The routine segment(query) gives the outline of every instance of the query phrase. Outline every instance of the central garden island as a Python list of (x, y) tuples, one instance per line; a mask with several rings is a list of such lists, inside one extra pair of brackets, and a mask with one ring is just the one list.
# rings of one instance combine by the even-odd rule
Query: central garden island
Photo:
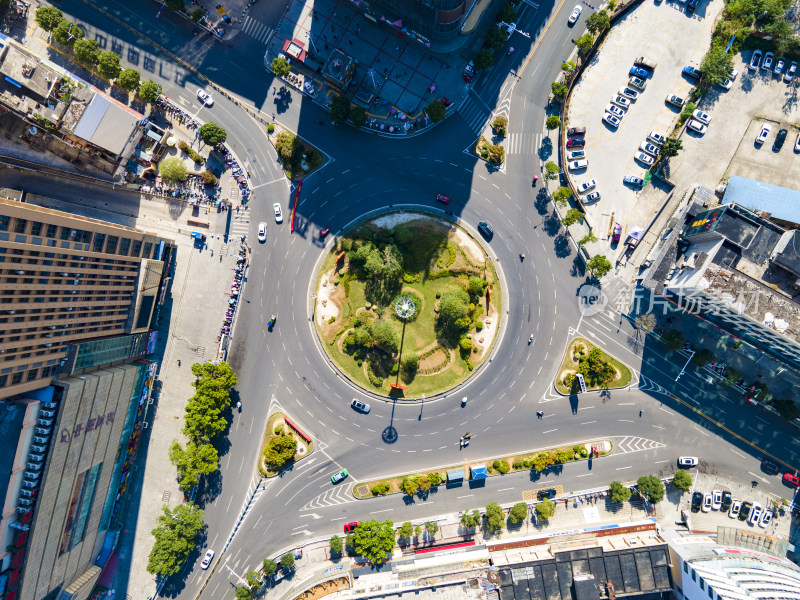
[(465, 379), (488, 355), (497, 332), (502, 303), (502, 290), (494, 267), (481, 246), (470, 234), (452, 221), (420, 213), (401, 212), (386, 215), (363, 222), (336, 240), (322, 264), (316, 283), (314, 321), (322, 343), (333, 363), (354, 383), (373, 392), (401, 398), (421, 398), (446, 391)]

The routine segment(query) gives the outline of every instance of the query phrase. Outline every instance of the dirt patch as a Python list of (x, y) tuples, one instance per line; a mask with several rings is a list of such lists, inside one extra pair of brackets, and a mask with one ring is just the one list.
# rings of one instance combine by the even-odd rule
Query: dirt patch
[(451, 229), (448, 237), (460, 247), (474, 264), (483, 265), (485, 261), (485, 255), (479, 244), (463, 230), (458, 228)]
[(442, 348), (437, 348), (433, 353), (420, 360), (419, 370), (423, 370), (432, 369), (446, 364), (448, 359), (447, 355)]
[[(341, 307), (345, 297), (343, 286), (335, 285), (333, 281), (336, 275), (336, 268), (329, 270), (321, 279), (317, 292), (315, 312), (318, 325), (325, 330), (326, 337), (329, 333), (328, 329), (334, 328), (334, 334), (336, 329), (334, 324), (338, 321), (340, 321)], [(334, 319), (334, 323), (328, 324), (332, 316)]]
[(333, 593), (350, 589), (349, 581), (347, 577), (341, 577), (318, 584), (307, 590), (300, 595), (296, 596), (294, 600), (316, 600), (325, 596)]
[(494, 302), (489, 306), (489, 313), (486, 318), (482, 321), (483, 325), (483, 330), (476, 332), (472, 335), (473, 341), (473, 347), (479, 351), (473, 353), (477, 361), (481, 361), (491, 346), (495, 336), (499, 319), (497, 313)]

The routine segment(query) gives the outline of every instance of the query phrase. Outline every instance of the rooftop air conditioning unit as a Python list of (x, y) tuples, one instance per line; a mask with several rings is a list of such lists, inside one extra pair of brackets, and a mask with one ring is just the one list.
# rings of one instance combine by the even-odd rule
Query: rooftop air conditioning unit
[(52, 430), (48, 427), (36, 427), (34, 430), (35, 433), (44, 436), (49, 436)]
[(38, 444), (47, 444), (48, 442), (48, 438), (44, 437), (37, 436), (33, 436), (33, 441)]
[(33, 493), (29, 490), (24, 489), (20, 489), (20, 494), (22, 497), (29, 498), (33, 497)]
[(38, 463), (26, 463), (26, 469), (34, 471), (38, 471), (42, 469), (42, 465)]
[(32, 480), (38, 480), (41, 474), (38, 472), (30, 470), (26, 470), (24, 473), (24, 477), (27, 479)]
[(52, 417), (55, 416), (55, 412), (53, 411), (45, 410), (41, 410), (39, 414), (40, 414), (40, 416), (48, 417)]
[(33, 445), (32, 444), (30, 448), (32, 452), (33, 452), (41, 454), (46, 452), (46, 446)]
[(19, 500), (18, 498), (18, 505), (25, 507), (30, 507), (33, 505), (33, 501), (24, 498), (20, 498)]
[(22, 481), (22, 486), (26, 488), (33, 489), (37, 488), (37, 483), (33, 481), (25, 480)]
[(19, 506), (17, 507), (16, 508), (16, 512), (19, 514), (25, 514), (30, 512), (30, 508), (28, 508)]
[(39, 463), (43, 462), (44, 458), (44, 454), (30, 453), (28, 456), (28, 460)]
[(37, 424), (41, 426), (48, 427), (52, 426), (53, 422), (49, 419), (37, 419)]

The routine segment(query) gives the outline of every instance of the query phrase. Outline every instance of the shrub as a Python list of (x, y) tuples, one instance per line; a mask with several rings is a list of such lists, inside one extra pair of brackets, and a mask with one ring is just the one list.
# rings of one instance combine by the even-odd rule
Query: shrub
[(268, 133), (273, 133), (275, 129), (275, 125), (271, 123), (270, 123), (267, 128)]
[(497, 467), (497, 470), (502, 474), (506, 474), (510, 471), (510, 467), (507, 461), (503, 460), (504, 461), (500, 461), (499, 467)]
[(274, 434), (277, 435), (281, 435), (283, 432), (283, 426), (281, 425), (279, 425), (274, 428)]
[(187, 178), (188, 174), (186, 167), (180, 159), (176, 157), (169, 157), (162, 160), (159, 164), (159, 172), (163, 180), (172, 183), (183, 181)]
[(471, 338), (467, 336), (465, 336), (460, 339), (459, 344), (461, 350), (465, 352), (469, 352), (473, 346), (473, 342)]
[(484, 326), (482, 322), (481, 321), (477, 321), (479, 322), (476, 322), (475, 327), (478, 332), (482, 330)]
[(201, 179), (205, 185), (216, 185), (217, 179), (215, 175), (208, 170), (204, 170), (201, 174)]
[(382, 482), (372, 486), (370, 490), (373, 496), (385, 495), (389, 491), (390, 487), (389, 483)]
[(430, 474), (429, 473), (428, 477), (432, 486), (436, 486), (440, 485), (443, 481), (441, 474), (437, 472), (434, 472)]

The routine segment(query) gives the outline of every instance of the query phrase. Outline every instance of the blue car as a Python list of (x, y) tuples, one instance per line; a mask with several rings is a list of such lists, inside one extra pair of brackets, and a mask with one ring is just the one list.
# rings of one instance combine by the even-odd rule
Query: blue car
[(633, 76), (638, 77), (645, 79), (649, 76), (649, 72), (645, 69), (634, 66), (629, 70), (629, 76)]
[(688, 77), (699, 80), (701, 78), (701, 74), (699, 70), (689, 65), (688, 65), (683, 68), (683, 73)]

